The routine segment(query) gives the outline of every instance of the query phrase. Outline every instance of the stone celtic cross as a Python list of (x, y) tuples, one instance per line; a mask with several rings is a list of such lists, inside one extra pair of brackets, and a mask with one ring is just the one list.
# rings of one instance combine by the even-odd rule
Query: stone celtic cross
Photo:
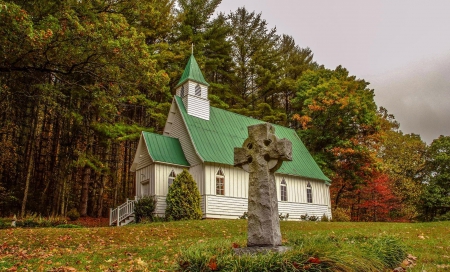
[(292, 143), (286, 139), (279, 139), (274, 135), (275, 130), (273, 126), (267, 123), (248, 126), (248, 138), (243, 142), (243, 147), (234, 149), (234, 166), (242, 168), (249, 173), (248, 208), (248, 236), (247, 247), (281, 246), (281, 236), (278, 209), (278, 202), (274, 172), (279, 169), (283, 162), (292, 160)]

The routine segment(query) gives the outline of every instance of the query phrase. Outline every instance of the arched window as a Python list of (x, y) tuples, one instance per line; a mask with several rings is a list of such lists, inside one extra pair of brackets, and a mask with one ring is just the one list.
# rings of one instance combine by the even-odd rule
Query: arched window
[(173, 171), (175, 170), (172, 170), (168, 178), (168, 186), (169, 188), (172, 184), (176, 176), (175, 172)]
[(221, 168), (220, 167), (216, 175), (216, 195), (224, 195), (224, 191), (225, 179), (224, 174)]
[(283, 178), (281, 182), (280, 188), (281, 196), (281, 201), (287, 201), (287, 185), (285, 179)]
[(307, 203), (311, 203), (313, 202), (312, 193), (312, 188), (310, 183), (308, 181), (307, 188)]
[(185, 93), (184, 85), (182, 85), (180, 93), (180, 97), (184, 97)]
[(199, 84), (197, 84), (195, 88), (195, 95), (197, 96), (201, 96), (201, 88)]

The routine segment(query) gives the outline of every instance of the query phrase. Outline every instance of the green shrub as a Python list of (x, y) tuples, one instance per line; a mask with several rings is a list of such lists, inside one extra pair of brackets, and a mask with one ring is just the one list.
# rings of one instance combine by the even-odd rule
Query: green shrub
[(248, 219), (248, 212), (244, 212), (243, 215), (238, 217), (238, 219)]
[(147, 219), (151, 221), (154, 219), (153, 214), (156, 208), (156, 199), (152, 196), (145, 196), (137, 201), (134, 208), (135, 214), (135, 219), (136, 223), (142, 222), (143, 220)]
[(450, 221), (450, 211), (446, 213), (435, 217), (433, 220), (436, 221)]
[(11, 226), (11, 220), (0, 218), (0, 229), (2, 229), (7, 228)]
[(327, 215), (325, 214), (323, 214), (320, 220), (322, 222), (329, 222), (330, 221)]
[(350, 213), (348, 210), (341, 208), (337, 208), (333, 210), (332, 211), (332, 221), (337, 222), (350, 222), (351, 220)]
[(166, 199), (167, 207), (166, 206), (165, 216), (167, 220), (177, 220), (200, 219), (202, 218), (202, 213), (200, 205), (200, 195), (196, 183), (193, 178), (187, 170), (183, 170), (183, 172), (177, 175), (172, 184), (169, 188), (169, 192)]
[(375, 236), (371, 237), (357, 236), (340, 237), (324, 235), (308, 235), (294, 240), (288, 245), (291, 249), (282, 254), (269, 252), (265, 254), (247, 255), (237, 256), (233, 250), (234, 244), (230, 241), (210, 241), (195, 245), (182, 251), (178, 259), (176, 271), (240, 271), (244, 272), (275, 271), (312, 271), (390, 271), (401, 264), (406, 256), (406, 249), (399, 239), (388, 236)]
[(77, 221), (75, 220), (79, 219), (80, 215), (76, 208), (74, 208), (72, 209), (67, 213), (67, 218), (68, 216), (71, 221)]
[(286, 213), (286, 215), (284, 215), (281, 213), (280, 212), (279, 217), (280, 221), (288, 220), (289, 216), (289, 213)]
[(300, 218), (301, 221), (309, 221), (309, 215), (306, 213), (305, 215), (301, 215)]

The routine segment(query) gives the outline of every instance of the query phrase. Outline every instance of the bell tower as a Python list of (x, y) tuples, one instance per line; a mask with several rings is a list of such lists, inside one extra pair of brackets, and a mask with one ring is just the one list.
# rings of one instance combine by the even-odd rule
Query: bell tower
[(205, 120), (209, 120), (210, 112), (210, 102), (208, 99), (208, 88), (209, 84), (205, 80), (196, 60), (193, 54), (192, 54), (176, 87), (176, 95), (182, 98), (182, 100), (188, 114)]

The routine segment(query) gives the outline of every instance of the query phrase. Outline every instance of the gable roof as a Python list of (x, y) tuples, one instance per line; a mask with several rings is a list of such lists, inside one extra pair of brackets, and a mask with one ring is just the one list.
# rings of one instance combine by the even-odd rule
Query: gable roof
[[(243, 143), (248, 136), (247, 126), (263, 123), (262, 121), (213, 107), (210, 107), (210, 121), (188, 115), (181, 98), (175, 95), (175, 101), (180, 111), (198, 155), (205, 161), (225, 164), (230, 165), (234, 165), (234, 147), (241, 147)], [(292, 154), (293, 160), (283, 162), (282, 166), (277, 170), (277, 173), (304, 177), (322, 180), (328, 182), (330, 181), (323, 173), (306, 148), (294, 130), (281, 126), (273, 124), (275, 128), (275, 135), (279, 138), (285, 138), (291, 141), (293, 150)]]
[(142, 132), (142, 137), (144, 138), (147, 149), (148, 152), (153, 161), (173, 164), (185, 166), (190, 166), (186, 159), (180, 144), (179, 139), (157, 134), (153, 133), (146, 132)]
[(193, 54), (190, 57), (188, 62), (180, 79), (176, 87), (177, 87), (182, 84), (187, 80), (191, 80), (197, 82), (197, 83), (201, 83), (209, 87), (209, 83), (206, 82)]

